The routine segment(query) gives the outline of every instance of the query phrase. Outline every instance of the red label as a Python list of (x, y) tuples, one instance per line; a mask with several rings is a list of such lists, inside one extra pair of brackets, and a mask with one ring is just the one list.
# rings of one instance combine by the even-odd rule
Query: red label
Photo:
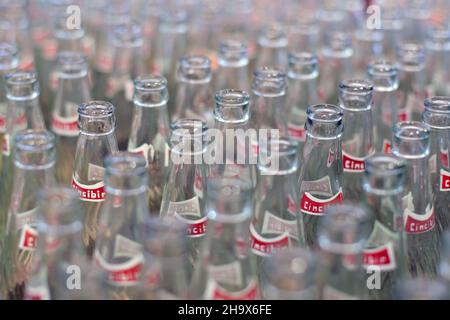
[(404, 121), (408, 121), (409, 119), (409, 115), (407, 110), (403, 110), (398, 112), (398, 121), (400, 122)]
[(258, 288), (256, 282), (250, 282), (250, 284), (244, 289), (240, 291), (236, 292), (231, 292), (225, 289), (220, 287), (214, 283), (211, 290), (212, 292), (208, 295), (210, 299), (217, 300), (256, 300), (258, 293)]
[(366, 267), (373, 265), (379, 266), (381, 270), (384, 271), (394, 270), (396, 268), (396, 264), (393, 246), (391, 242), (390, 242), (382, 246), (376, 248), (364, 250), (363, 259), (365, 268)]
[(96, 260), (100, 267), (101, 267), (108, 272), (108, 280), (113, 283), (120, 286), (128, 286), (137, 284), (139, 280), (139, 276), (143, 265), (143, 255), (138, 255), (128, 261), (124, 263), (114, 264), (106, 262), (97, 251), (95, 255)]
[(19, 248), (23, 250), (32, 251), (36, 248), (38, 240), (38, 234), (37, 230), (36, 230), (31, 227), (27, 225), (25, 225), (22, 229), (19, 241)]
[(74, 190), (76, 190), (79, 194), (81, 200), (91, 202), (100, 202), (104, 200), (106, 195), (105, 191), (104, 190), (104, 185), (103, 181), (97, 183), (92, 185), (86, 185), (79, 183), (74, 177), (72, 181), (72, 186)]
[(345, 172), (354, 172), (358, 173), (360, 172), (364, 172), (365, 168), (365, 160), (367, 157), (362, 158), (358, 157), (355, 157), (348, 154), (343, 151), (343, 168)]
[(434, 210), (432, 206), (426, 213), (425, 215), (419, 215), (415, 213), (408, 209), (405, 210), (405, 214), (406, 218), (405, 227), (406, 233), (411, 234), (419, 234), (427, 232), (433, 229), (435, 225), (435, 219)]
[(383, 153), (388, 154), (392, 152), (391, 143), (390, 141), (386, 140), (384, 140), (383, 143), (383, 148), (382, 146)]
[(440, 191), (450, 191), (450, 173), (443, 169), (441, 169), (440, 172)]
[(339, 203), (343, 201), (343, 195), (341, 189), (337, 194), (330, 198), (326, 199), (320, 199), (315, 197), (308, 192), (304, 193), (301, 199), (300, 208), (302, 212), (308, 214), (322, 216), (325, 208), (326, 207), (333, 204)]
[(259, 235), (254, 228), (253, 224), (250, 225), (251, 243), (251, 247), (253, 252), (258, 255), (262, 256), (266, 256), (271, 254), (277, 251), (285, 249), (290, 246), (290, 241), (288, 232), (280, 236), (272, 238), (265, 238)]
[(206, 231), (207, 220), (208, 220), (207, 216), (197, 220), (193, 220), (182, 217), (180, 214), (176, 213), (175, 216), (183, 222), (187, 224), (187, 233), (188, 237), (194, 238), (196, 237), (200, 237), (204, 235)]
[(288, 126), (288, 133), (291, 139), (295, 140), (304, 142), (306, 138), (306, 131), (304, 127), (305, 126), (294, 125), (296, 124), (289, 123)]
[(97, 63), (97, 67), (100, 71), (105, 72), (112, 70), (113, 65), (113, 61), (110, 55), (103, 54), (98, 58)]
[(62, 136), (78, 136), (79, 131), (78, 130), (78, 115), (77, 115), (73, 117), (68, 117), (64, 118), (56, 115), (57, 114), (54, 114), (51, 122), (52, 130), (55, 133)]
[(445, 167), (449, 168), (449, 163), (448, 150), (440, 150), (440, 157), (441, 165)]

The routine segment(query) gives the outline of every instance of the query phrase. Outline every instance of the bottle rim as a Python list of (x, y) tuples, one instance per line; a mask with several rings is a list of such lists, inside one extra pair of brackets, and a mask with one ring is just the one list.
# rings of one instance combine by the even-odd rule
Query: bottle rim
[(215, 93), (215, 99), (216, 103), (222, 106), (231, 106), (235, 107), (247, 105), (248, 104), (250, 100), (250, 96), (247, 92), (243, 90), (231, 89), (221, 89)]
[(115, 46), (128, 48), (132, 48), (141, 47), (143, 43), (143, 40), (141, 26), (133, 21), (129, 21), (126, 23), (119, 24), (115, 26), (112, 34), (113, 44), (114, 42)]
[(182, 118), (171, 123), (170, 126), (171, 131), (171, 135), (186, 137), (193, 138), (191, 139), (199, 138), (204, 136), (208, 129), (207, 124), (203, 121), (199, 119), (193, 118)]
[(417, 141), (425, 140), (429, 139), (430, 131), (427, 125), (422, 122), (416, 121), (402, 121), (404, 122), (399, 122), (395, 124), (393, 129), (395, 137), (400, 140)]
[(148, 74), (150, 75), (145, 75), (139, 76), (135, 78), (134, 83), (135, 89), (140, 91), (147, 92), (161, 91), (162, 90), (167, 89), (167, 82), (166, 78), (160, 75), (154, 74)]
[(31, 152), (47, 152), (50, 150), (54, 149), (55, 143), (55, 138), (54, 134), (49, 131), (45, 130), (37, 129), (25, 129), (17, 133), (15, 137), (15, 147), (18, 151)]
[(310, 52), (304, 51), (290, 51), (288, 55), (288, 60), (290, 65), (301, 66), (316, 66), (318, 63), (318, 58), (316, 54)]
[(424, 102), (425, 110), (427, 112), (443, 114), (450, 114), (450, 97), (448, 96), (432, 96), (434, 97), (426, 98)]
[(146, 167), (146, 161), (143, 155), (131, 152), (125, 151), (119, 151), (112, 154), (108, 155), (105, 159), (106, 174), (114, 176), (123, 176), (127, 177), (130, 176), (134, 176), (143, 174), (147, 172)]
[(387, 60), (377, 60), (368, 65), (368, 75), (374, 78), (377, 77), (397, 77), (398, 71), (397, 67), (394, 64)]
[(255, 79), (269, 81), (267, 80), (280, 81), (284, 81), (286, 77), (286, 73), (283, 71), (275, 67), (267, 66), (262, 66), (264, 67), (257, 68), (253, 73)]
[(390, 154), (379, 153), (375, 153), (370, 157), (366, 160), (365, 167), (366, 174), (378, 176), (393, 176), (397, 175), (404, 174), (406, 169), (406, 164), (404, 160), (394, 155)]
[(336, 123), (342, 121), (343, 117), (343, 112), (341, 108), (335, 105), (331, 104), (316, 104), (308, 106), (307, 111), (307, 115), (310, 120), (315, 122), (324, 123)]
[(373, 89), (373, 84), (370, 82), (366, 80), (358, 79), (350, 79), (348, 80), (344, 80), (340, 82), (339, 87), (340, 90), (347, 93), (351, 93), (353, 95), (368, 95), (372, 93)]
[(22, 85), (31, 85), (37, 83), (37, 76), (35, 72), (15, 72), (9, 74), (5, 76), (6, 82), (10, 85), (15, 85), (13, 86)]
[(0, 42), (0, 70), (8, 70), (16, 68), (19, 63), (18, 54), (18, 49), (15, 45), (4, 42)]
[(99, 119), (106, 118), (110, 117), (114, 115), (114, 107), (111, 103), (106, 101), (95, 100), (93, 101), (87, 102), (79, 105), (78, 110), (79, 116), (85, 118)]

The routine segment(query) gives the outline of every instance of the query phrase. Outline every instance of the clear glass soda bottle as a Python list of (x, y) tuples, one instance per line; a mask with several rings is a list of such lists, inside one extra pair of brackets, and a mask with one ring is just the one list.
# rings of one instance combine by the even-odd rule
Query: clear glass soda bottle
[(96, 98), (105, 99), (111, 101), (115, 107), (115, 114), (117, 119), (115, 132), (120, 150), (126, 150), (131, 129), (133, 102), (133, 79), (138, 75), (142, 73), (144, 65), (143, 56), (143, 41), (141, 29), (136, 23), (128, 23), (116, 27), (111, 35), (113, 46), (113, 66), (112, 71), (103, 78), (98, 80), (98, 85), (94, 90)]
[(397, 92), (398, 117), (399, 121), (420, 121), (423, 110), (423, 101), (426, 97), (425, 82), (425, 54), (423, 46), (411, 43), (401, 43), (397, 49), (397, 64), (399, 80), (399, 88)]
[(207, 57), (194, 55), (192, 56), (186, 56), (180, 59), (177, 77), (177, 86), (174, 99), (171, 105), (173, 109), (169, 108), (169, 112), (172, 122), (185, 118), (197, 118), (206, 122), (209, 126), (213, 125), (214, 96), (211, 83), (212, 79), (211, 62)]
[(354, 300), (365, 299), (367, 290), (366, 285), (366, 273), (363, 267), (363, 251), (371, 228), (373, 224), (373, 219), (364, 208), (350, 203), (343, 203), (325, 208), (325, 218), (321, 221), (318, 236), (318, 241), (319, 251), (322, 257), (322, 266), (320, 267), (319, 284), (321, 299), (328, 300)]
[(318, 58), (313, 54), (305, 52), (295, 52), (289, 54), (289, 64), (287, 76), (289, 89), (287, 93), (288, 119), (288, 131), (289, 137), (299, 143), (300, 153), (307, 138), (306, 137), (305, 125), (306, 121), (306, 110), (308, 106), (318, 103)]
[[(53, 187), (44, 189), (39, 195), (39, 206), (36, 224), (39, 238), (32, 264), (32, 276), (26, 287), (25, 300), (57, 300), (102, 298), (98, 287), (94, 287), (92, 283), (88, 283), (89, 277), (92, 273), (93, 266), (87, 260), (81, 238), (83, 214), (78, 194), (70, 188)], [(81, 278), (70, 282), (70, 277), (77, 273)]]
[(60, 52), (57, 57), (57, 67), (58, 87), (56, 91), (53, 106), (51, 125), (51, 129), (56, 137), (56, 147), (58, 155), (56, 165), (56, 173), (58, 181), (62, 184), (69, 186), (72, 180), (73, 169), (76, 149), (76, 142), (79, 134), (78, 123), (78, 105), (91, 100), (90, 88), (88, 78), (88, 69), (86, 60), (82, 53), (68, 52)]
[(54, 173), (55, 157), (55, 138), (50, 132), (43, 130), (28, 130), (18, 131), (15, 137), (15, 148), (14, 159), (15, 169), (7, 220), (6, 232), (3, 245), (3, 263), (4, 277), (7, 281), (7, 290), (9, 299), (23, 299), (26, 282), (30, 280), (32, 261), (38, 238), (38, 232), (36, 228), (36, 216), (38, 208), (38, 193), (40, 189), (57, 185)]
[(430, 147), (430, 140), (429, 142), (430, 131), (425, 124), (418, 122), (400, 122), (395, 125), (394, 129), (393, 154), (405, 160), (407, 164), (406, 185), (402, 201), (404, 212), (403, 212), (405, 232), (407, 237), (408, 265), (409, 273), (414, 276), (436, 277), (436, 270), (439, 259), (439, 231), (436, 225), (436, 216), (432, 193), (432, 188), (429, 165)]
[[(3, 146), (4, 137), (6, 130), (7, 101), (6, 92), (6, 81), (5, 76), (15, 71), (19, 64), (18, 52), (16, 46), (10, 44), (5, 42), (0, 42), (0, 146)], [(3, 157), (0, 153), (0, 159)], [(1, 167), (1, 159), (0, 161), (0, 169)]]
[[(309, 12), (303, 16), (297, 16), (293, 17), (293, 21), (291, 21), (288, 32), (288, 46), (289, 52), (302, 52), (307, 51), (313, 54), (317, 54), (319, 50), (320, 38), (320, 29), (319, 25), (318, 20), (313, 11), (314, 10), (309, 10), (313, 12)], [(304, 10), (307, 11), (308, 9)]]
[(220, 43), (218, 58), (218, 69), (215, 75), (214, 84), (216, 90), (229, 89), (233, 88), (250, 92), (249, 73), (249, 65), (248, 48), (244, 43), (234, 40), (225, 40)]
[(104, 188), (104, 158), (108, 155), (112, 154), (118, 151), (117, 142), (114, 133), (115, 125), (114, 106), (108, 102), (100, 101), (92, 101), (78, 106), (78, 127), (80, 131), (77, 143), (77, 147), (72, 182), (72, 187), (78, 192), (83, 205), (84, 212), (83, 243), (86, 248), (88, 256), (92, 257), (94, 251), (97, 234), (98, 217), (106, 194)]
[(377, 153), (366, 160), (366, 166), (363, 180), (364, 192), (364, 203), (369, 211), (375, 218), (375, 222), (368, 238), (363, 254), (363, 265), (368, 272), (380, 272), (380, 288), (368, 289), (369, 297), (373, 299), (392, 299), (393, 289), (407, 274), (407, 251), (406, 236), (403, 225), (403, 218), (402, 197), (405, 185), (406, 162), (392, 155)]
[(324, 37), (324, 44), (320, 54), (319, 61), (320, 70), (319, 71), (319, 99), (324, 102), (333, 104), (338, 101), (339, 91), (339, 86), (340, 82), (351, 77), (352, 73), (352, 63), (353, 49), (351, 36), (345, 32), (332, 31)]
[(450, 227), (450, 165), (449, 161), (450, 139), (450, 97), (444, 97), (436, 96), (425, 99), (425, 110), (422, 116), (422, 121), (430, 128), (430, 148), (429, 167), (431, 178), (436, 214), (436, 219), (437, 227), (441, 233), (445, 231)]
[(204, 162), (203, 157), (207, 149), (206, 138), (208, 128), (205, 123), (197, 119), (191, 119), (185, 118), (172, 123), (171, 125), (170, 150), (170, 160), (163, 192), (160, 215), (162, 217), (174, 217), (182, 222), (186, 225), (186, 230), (189, 242), (189, 252), (190, 266), (188, 270), (189, 277), (192, 276), (192, 268), (197, 258), (200, 245), (203, 241), (206, 232), (208, 220), (204, 207), (205, 203), (206, 191), (207, 168)]
[(301, 248), (292, 248), (275, 253), (273, 256), (269, 257), (267, 262), (264, 266), (264, 274), (268, 274), (268, 278), (264, 283), (263, 288), (264, 294), (267, 299), (298, 300), (316, 300), (319, 298), (317, 284), (318, 267), (320, 262), (319, 258), (314, 252)]
[(392, 137), (392, 129), (398, 118), (397, 113), (397, 102), (398, 76), (397, 68), (388, 61), (378, 60), (369, 65), (368, 70), (368, 76), (373, 85), (373, 105), (372, 109), (373, 123), (373, 142), (376, 152), (391, 153)]
[(258, 39), (258, 49), (255, 64), (255, 68), (270, 67), (276, 68), (280, 70), (286, 70), (287, 66), (288, 50), (288, 37), (284, 26), (278, 23), (271, 23), (265, 26), (264, 26)]
[(140, 274), (144, 261), (139, 228), (148, 216), (147, 197), (148, 174), (145, 167), (146, 163), (144, 156), (126, 152), (119, 152), (107, 157), (105, 161), (106, 168), (104, 181), (106, 195), (99, 218), (98, 237), (96, 241), (95, 260), (107, 275), (107, 281), (105, 287), (108, 297), (114, 299), (129, 299), (133, 294), (140, 280)]
[(182, 222), (172, 218), (152, 218), (146, 220), (140, 229), (145, 260), (141, 273), (141, 280), (137, 290), (137, 296), (139, 299), (152, 300), (166, 300), (187, 299), (189, 291), (188, 274), (187, 270), (188, 262), (188, 248), (186, 231), (186, 227)]
[(366, 28), (362, 28), (355, 31), (354, 38), (354, 50), (352, 72), (352, 77), (356, 79), (365, 79), (367, 72), (367, 68), (370, 62), (374, 60), (379, 59), (382, 54), (382, 49), (383, 33), (377, 30), (371, 30)]
[(402, 8), (395, 3), (383, 0), (379, 1), (379, 0), (375, 2), (380, 5), (383, 13), (380, 17), (381, 21), (381, 28), (380, 30), (383, 34), (383, 57), (392, 61), (395, 59), (396, 55), (395, 49), (397, 44), (401, 42), (402, 37), (402, 33), (404, 26), (404, 21), (402, 13)]
[(167, 103), (169, 98), (167, 88), (167, 80), (161, 76), (155, 75), (137, 77), (134, 82), (134, 96), (133, 101), (134, 105), (132, 125), (128, 146), (128, 151), (143, 154), (146, 160), (149, 177), (148, 202), (150, 214), (154, 214), (159, 215), (161, 204), (163, 187), (165, 180), (169, 157), (168, 151), (169, 151), (168, 143), (170, 132), (170, 128), (168, 116)]
[(5, 132), (3, 137), (2, 150), (2, 170), (0, 176), (0, 233), (4, 233), (6, 218), (11, 196), (15, 168), (13, 155), (14, 149), (14, 137), (18, 131), (26, 129), (32, 129), (41, 130), (45, 129), (43, 117), (40, 109), (39, 98), (40, 91), (35, 72), (14, 72), (5, 77), (7, 103)]
[(253, 300), (258, 298), (259, 292), (254, 257), (250, 252), (249, 239), (249, 229), (252, 212), (252, 198), (253, 186), (244, 180), (238, 178), (210, 179), (207, 186), (208, 191), (207, 208), (209, 222), (206, 238), (201, 250), (201, 255), (196, 264), (192, 284), (191, 294), (193, 299), (222, 300)]
[(324, 210), (327, 206), (341, 202), (343, 199), (342, 182), (343, 173), (342, 160), (342, 150), (343, 114), (340, 108), (334, 105), (320, 104), (307, 107), (306, 134), (306, 142), (301, 157), (301, 162), (300, 175), (297, 184), (297, 192), (299, 193), (300, 213), (303, 217), (305, 237), (307, 246), (314, 247), (317, 239), (317, 231), (318, 223), (325, 213)]
[(450, 27), (444, 28), (430, 28), (427, 35), (427, 39), (425, 43), (426, 57), (426, 70), (427, 96), (450, 96), (450, 76), (445, 72), (450, 66)]
[(343, 124), (345, 128), (343, 132), (342, 140), (343, 182), (343, 192), (346, 199), (355, 201), (359, 201), (362, 190), (362, 178), (365, 166), (365, 160), (374, 152), (373, 137), (372, 109), (373, 85), (365, 80), (343, 80), (339, 86), (339, 105), (343, 111)]

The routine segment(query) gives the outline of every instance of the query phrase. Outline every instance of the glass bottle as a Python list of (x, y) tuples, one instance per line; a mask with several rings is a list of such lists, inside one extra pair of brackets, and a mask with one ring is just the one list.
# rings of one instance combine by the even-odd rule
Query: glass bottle
[(373, 123), (373, 131), (374, 147), (377, 152), (390, 153), (391, 151), (392, 129), (394, 124), (397, 120), (397, 102), (398, 76), (397, 69), (394, 65), (387, 61), (382, 60), (378, 60), (368, 66), (368, 76), (373, 85), (373, 105), (372, 109)]
[(259, 292), (253, 256), (250, 252), (249, 240), (249, 229), (252, 212), (252, 196), (253, 188), (249, 183), (238, 178), (210, 179), (207, 186), (208, 191), (207, 208), (209, 223), (206, 238), (201, 250), (201, 255), (196, 264), (192, 284), (192, 298), (212, 300), (254, 300), (259, 296)]
[(177, 77), (177, 86), (173, 104), (172, 102), (173, 109), (168, 108), (172, 122), (184, 118), (197, 118), (205, 122), (211, 127), (213, 123), (213, 118), (214, 98), (211, 83), (212, 78), (211, 67), (211, 62), (206, 56), (200, 56), (194, 55), (192, 56), (186, 56), (180, 59)]
[(320, 268), (320, 277), (319, 284), (321, 299), (328, 300), (357, 300), (366, 298), (366, 274), (362, 264), (363, 260), (363, 251), (371, 228), (373, 224), (373, 218), (362, 207), (349, 203), (342, 203), (325, 209), (325, 216), (320, 225), (320, 229), (318, 235), (318, 244), (322, 258), (322, 265)]
[(300, 212), (303, 216), (304, 230), (307, 247), (314, 247), (316, 243), (318, 222), (325, 213), (323, 209), (327, 206), (343, 201), (342, 184), (343, 169), (342, 164), (342, 144), (341, 140), (343, 129), (342, 118), (343, 120), (343, 114), (340, 108), (334, 105), (319, 104), (308, 107), (307, 111), (306, 134), (306, 140), (301, 159), (300, 175), (297, 184), (297, 192), (299, 192)]
[(306, 110), (308, 106), (318, 103), (318, 60), (316, 55), (305, 52), (295, 52), (289, 54), (288, 81), (288, 85), (289, 89), (287, 94), (288, 116), (288, 131), (289, 137), (299, 143), (300, 153), (306, 139), (305, 125), (306, 119)]
[(320, 30), (318, 21), (316, 17), (313, 12), (309, 12), (303, 16), (295, 16), (293, 22), (292, 20), (289, 27), (288, 38), (288, 48), (290, 52), (302, 52), (307, 51), (313, 54), (317, 54), (319, 49), (320, 37)]
[(373, 299), (392, 299), (393, 289), (399, 281), (407, 275), (407, 266), (406, 237), (403, 225), (403, 209), (401, 205), (405, 182), (406, 163), (395, 156), (378, 153), (367, 159), (363, 182), (365, 195), (364, 202), (369, 211), (376, 219), (366, 244), (363, 254), (363, 265), (369, 272), (380, 271), (380, 287), (369, 290), (369, 297)]
[(425, 99), (425, 110), (422, 116), (422, 121), (430, 128), (430, 152), (429, 163), (436, 215), (436, 219), (437, 227), (440, 233), (446, 231), (450, 226), (450, 165), (449, 161), (450, 139), (450, 98), (437, 96)]
[(147, 198), (146, 196), (148, 181), (145, 158), (141, 155), (125, 152), (119, 152), (107, 157), (105, 161), (106, 168), (104, 181), (106, 195), (99, 218), (98, 237), (96, 241), (95, 260), (107, 275), (106, 290), (108, 297), (114, 299), (129, 299), (135, 291), (140, 279), (140, 274), (144, 261), (139, 228), (148, 216)]
[[(32, 276), (26, 287), (25, 300), (63, 300), (103, 298), (103, 296), (99, 291), (99, 287), (89, 282), (92, 278), (94, 266), (87, 261), (81, 239), (83, 213), (81, 209), (81, 203), (76, 192), (68, 188), (53, 187), (44, 189), (39, 195), (39, 206), (36, 225), (39, 235), (39, 239), (33, 260), (33, 269)], [(70, 281), (74, 274), (78, 274), (80, 278), (74, 281)]]
[(141, 274), (141, 282), (137, 289), (137, 294), (139, 299), (152, 300), (166, 300), (187, 299), (189, 287), (187, 270), (188, 260), (188, 250), (186, 230), (186, 226), (181, 222), (173, 218), (152, 218), (146, 220), (140, 229), (145, 262)]
[(52, 113), (51, 128), (56, 137), (56, 147), (58, 155), (56, 166), (56, 173), (58, 181), (62, 184), (69, 186), (71, 182), (73, 170), (76, 148), (76, 142), (79, 134), (78, 123), (78, 105), (91, 100), (90, 88), (88, 78), (88, 71), (85, 57), (81, 53), (73, 52), (60, 52), (57, 57), (58, 69), (57, 73), (58, 81), (58, 89), (56, 90)]
[(382, 49), (383, 33), (377, 30), (372, 30), (364, 28), (355, 31), (354, 38), (354, 50), (352, 72), (352, 77), (356, 79), (365, 79), (367, 72), (367, 68), (370, 62), (374, 60), (379, 59), (382, 54)]
[(395, 49), (397, 44), (401, 42), (402, 37), (402, 33), (404, 26), (404, 20), (402, 12), (402, 8), (398, 6), (395, 2), (391, 2), (383, 0), (377, 0), (375, 4), (381, 5), (381, 9), (383, 13), (380, 17), (381, 21), (381, 28), (380, 30), (383, 34), (383, 57), (392, 61), (395, 59), (396, 55)]
[(143, 60), (142, 51), (143, 40), (140, 27), (136, 24), (132, 23), (128, 23), (116, 27), (113, 32), (112, 36), (113, 50), (113, 66), (112, 71), (103, 78), (98, 80), (98, 86), (94, 88), (95, 96), (111, 101), (115, 107), (115, 114), (117, 119), (116, 126), (116, 136), (120, 150), (126, 150), (131, 129), (133, 101), (133, 79), (143, 71)]
[(343, 169), (344, 173), (343, 178), (343, 192), (346, 199), (355, 201), (359, 201), (362, 190), (362, 177), (365, 165), (365, 161), (374, 151), (373, 139), (372, 108), (373, 85), (365, 80), (343, 80), (339, 86), (339, 105), (343, 111), (343, 124), (345, 127), (342, 138), (342, 153)]
[(5, 80), (6, 84), (6, 96), (8, 100), (6, 114), (6, 129), (3, 137), (2, 164), (0, 179), (0, 233), (4, 233), (7, 213), (11, 197), (14, 173), (15, 168), (13, 155), (14, 147), (14, 137), (18, 131), (26, 129), (32, 129), (41, 130), (45, 129), (43, 117), (40, 109), (39, 98), (40, 91), (35, 72), (16, 72), (6, 76)]
[(280, 136), (288, 136), (287, 121), (283, 115), (287, 112), (286, 107), (287, 83), (286, 74), (278, 69), (270, 67), (261, 67), (263, 68), (256, 69), (253, 75), (251, 102), (250, 103), (252, 107), (252, 114), (250, 120), (250, 127), (259, 131), (260, 133), (260, 129), (278, 129)]
[(267, 262), (264, 266), (264, 274), (268, 274), (268, 278), (263, 286), (266, 299), (299, 300), (316, 300), (319, 298), (317, 284), (317, 272), (320, 261), (316, 254), (305, 249), (299, 248), (291, 248), (286, 250), (275, 253), (273, 256), (269, 257)]
[(10, 300), (23, 299), (26, 284), (29, 280), (34, 252), (37, 245), (38, 235), (36, 228), (36, 213), (38, 209), (38, 193), (40, 189), (55, 186), (56, 182), (54, 173), (55, 155), (55, 138), (50, 132), (42, 130), (24, 130), (18, 132), (15, 138), (15, 151), (14, 155), (15, 167), (10, 204), (9, 206), (6, 230), (3, 247), (3, 262), (4, 278), (7, 279), (7, 291)]
[[(5, 76), (14, 72), (19, 65), (18, 52), (15, 46), (5, 42), (0, 42), (0, 146), (3, 146), (4, 137), (6, 130), (7, 101), (6, 92), (6, 82)], [(2, 156), (0, 153), (0, 169), (1, 167), (1, 160)]]
[(445, 72), (450, 66), (450, 27), (445, 28), (431, 28), (428, 32), (427, 39), (425, 43), (426, 57), (426, 71), (427, 95), (428, 97), (435, 96), (450, 96), (450, 76)]
[(133, 100), (134, 106), (132, 123), (130, 136), (128, 144), (128, 151), (143, 154), (146, 160), (149, 176), (148, 202), (150, 214), (159, 214), (161, 208), (162, 192), (169, 160), (168, 147), (168, 141), (170, 133), (170, 129), (168, 117), (167, 102), (169, 98), (167, 88), (167, 80), (161, 76), (155, 75), (137, 77), (134, 82), (134, 96)]
[(258, 40), (258, 52), (256, 56), (255, 68), (260, 68), (268, 66), (282, 70), (286, 70), (287, 66), (288, 46), (288, 38), (284, 26), (278, 23), (271, 23), (264, 27)]
[(206, 187), (207, 169), (203, 159), (207, 146), (205, 142), (208, 128), (205, 123), (197, 119), (187, 119), (181, 119), (171, 124), (170, 153), (169, 166), (167, 170), (166, 181), (163, 192), (160, 215), (162, 217), (174, 217), (185, 224), (188, 237), (189, 247), (189, 266), (188, 271), (189, 279), (191, 279), (193, 266), (198, 257), (198, 252), (205, 235), (208, 219), (204, 208)]
[(218, 69), (215, 75), (215, 80), (214, 82), (216, 91), (219, 90), (232, 88), (242, 90), (249, 92), (250, 88), (248, 66), (249, 62), (248, 49), (245, 44), (235, 40), (225, 40), (220, 43), (218, 58)]
[(412, 279), (408, 279), (399, 284), (396, 288), (394, 298), (397, 300), (448, 300), (450, 296), (448, 288), (442, 280), (442, 279), (431, 280), (423, 277)]
[(72, 182), (72, 187), (78, 192), (83, 205), (84, 212), (83, 243), (86, 248), (88, 257), (92, 257), (94, 251), (97, 232), (98, 217), (105, 197), (104, 182), (104, 158), (108, 155), (112, 154), (118, 151), (117, 142), (114, 133), (115, 125), (114, 106), (108, 102), (100, 101), (92, 101), (78, 106), (78, 127), (80, 131), (77, 143), (77, 147)]
[(325, 35), (324, 44), (319, 59), (319, 64), (320, 68), (319, 73), (319, 100), (332, 104), (338, 101), (339, 90), (338, 90), (340, 82), (351, 77), (352, 71), (352, 59), (353, 53), (352, 40), (349, 33), (333, 31), (326, 36)]
[(413, 276), (436, 277), (436, 270), (439, 259), (439, 231), (436, 225), (436, 217), (432, 194), (432, 189), (429, 164), (430, 146), (429, 137), (431, 132), (425, 124), (418, 122), (400, 122), (395, 125), (394, 130), (393, 154), (405, 160), (407, 166), (405, 194), (402, 199), (404, 212), (403, 212), (405, 231), (407, 237), (408, 265), (409, 273)]
[(423, 46), (411, 43), (403, 43), (398, 46), (397, 51), (397, 64), (399, 80), (399, 88), (397, 92), (398, 95), (397, 100), (399, 121), (420, 121), (423, 110), (423, 101), (426, 97), (425, 86), (425, 55)]

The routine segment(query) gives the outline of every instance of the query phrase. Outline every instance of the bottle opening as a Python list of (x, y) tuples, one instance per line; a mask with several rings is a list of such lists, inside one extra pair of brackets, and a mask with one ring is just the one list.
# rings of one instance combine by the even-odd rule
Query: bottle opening
[(208, 129), (206, 123), (200, 120), (191, 118), (187, 118), (183, 119), (180, 119), (170, 125), (172, 133), (172, 135), (185, 137), (200, 138), (205, 134)]
[(83, 134), (91, 135), (104, 135), (112, 133), (114, 131), (115, 125), (114, 107), (111, 103), (103, 101), (90, 101), (90, 102), (79, 105), (78, 110), (79, 117), (78, 122), (78, 126), (80, 130)]
[(394, 127), (393, 152), (395, 155), (406, 159), (417, 159), (427, 157), (429, 153), (429, 139), (430, 131), (427, 125), (421, 122), (413, 121), (408, 122), (399, 122)]
[(15, 146), (18, 151), (29, 152), (45, 152), (51, 150), (54, 146), (55, 139), (54, 135), (50, 132), (42, 130), (37, 130), (30, 129), (21, 131), (16, 135), (15, 140)]
[(406, 165), (404, 161), (397, 157), (393, 155), (385, 154), (375, 154), (366, 160), (366, 166), (365, 171), (369, 174), (380, 176), (388, 176), (397, 175), (401, 174), (405, 172)]
[(146, 169), (145, 170), (146, 163), (145, 158), (141, 155), (134, 153), (122, 151), (108, 156), (105, 160), (106, 172), (112, 175), (134, 176), (135, 175), (145, 173)]
[(286, 74), (280, 70), (276, 68), (266, 66), (266, 67), (259, 68), (253, 73), (254, 77), (252, 85), (252, 89), (254, 93), (261, 96), (274, 97), (280, 96), (285, 94), (287, 84), (286, 83)]
[(5, 77), (6, 81), (7, 93), (8, 98), (12, 100), (28, 100), (33, 99), (38, 97), (39, 93), (39, 86), (35, 72), (17, 72), (8, 75)]
[(401, 43), (397, 48), (397, 58), (400, 64), (405, 70), (410, 71), (417, 71), (421, 70), (424, 64), (425, 60), (425, 54), (424, 47), (421, 45), (413, 43)]
[(425, 110), (422, 115), (423, 120), (426, 124), (432, 128), (437, 129), (450, 129), (450, 97), (438, 96), (425, 99), (424, 106), (425, 104)]
[(0, 45), (0, 72), (3, 71), (8, 71), (16, 68), (19, 64), (18, 53), (17, 47), (11, 44), (1, 42)]
[(343, 113), (341, 108), (337, 106), (330, 104), (318, 104), (307, 107), (307, 114), (308, 118), (311, 122), (332, 123), (338, 124), (342, 122)]
[(207, 57), (199, 55), (195, 55), (193, 56), (189, 56), (181, 58), (180, 63), (180, 80), (199, 82), (208, 82), (211, 78), (211, 61)]
[(351, 36), (347, 33), (343, 32), (336, 32), (336, 31), (326, 35), (324, 40), (325, 44), (323, 52), (325, 56), (335, 58), (350, 58), (353, 54), (352, 40)]
[(275, 23), (271, 23), (263, 29), (261, 36), (259, 40), (259, 44), (263, 47), (270, 47), (274, 48), (287, 47), (288, 43), (287, 35), (285, 29), (281, 24)]
[(143, 42), (141, 27), (137, 24), (131, 22), (127, 23), (121, 24), (114, 28), (113, 35), (113, 41), (116, 46), (120, 47), (133, 48), (142, 46)]
[(340, 107), (347, 111), (366, 111), (371, 109), (373, 89), (373, 85), (367, 81), (363, 80), (355, 80), (346, 80), (342, 81), (339, 85), (339, 97)]
[(316, 55), (308, 52), (291, 52), (288, 57), (289, 65), (288, 76), (294, 78), (299, 77), (303, 77), (312, 78), (318, 76), (318, 59)]
[(399, 85), (398, 80), (398, 73), (397, 69), (393, 64), (388, 61), (384, 60), (378, 60), (368, 66), (368, 73), (369, 79), (373, 82), (374, 90), (379, 91), (393, 91), (397, 89)]

